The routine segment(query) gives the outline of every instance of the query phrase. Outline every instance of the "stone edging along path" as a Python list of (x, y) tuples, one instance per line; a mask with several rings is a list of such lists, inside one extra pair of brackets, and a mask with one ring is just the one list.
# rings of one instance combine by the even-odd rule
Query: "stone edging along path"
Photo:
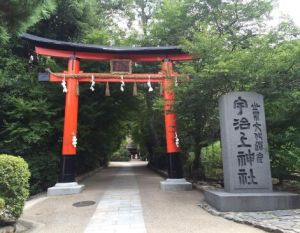
[(198, 205), (211, 214), (222, 217), (226, 219), (234, 221), (240, 223), (250, 225), (255, 227), (269, 232), (280, 233), (300, 233), (300, 209), (290, 210), (282, 210), (259, 212), (220, 212), (215, 209), (203, 201)]
[(0, 233), (15, 233), (16, 231), (16, 226), (3, 226), (5, 227), (0, 227)]

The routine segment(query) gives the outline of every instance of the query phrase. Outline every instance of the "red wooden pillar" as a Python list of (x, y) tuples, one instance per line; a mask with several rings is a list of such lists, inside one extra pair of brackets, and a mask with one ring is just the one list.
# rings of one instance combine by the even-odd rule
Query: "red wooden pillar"
[(166, 60), (162, 64), (162, 72), (166, 75), (164, 79), (163, 85), (164, 89), (163, 95), (164, 99), (164, 111), (165, 119), (166, 141), (167, 146), (168, 164), (168, 178), (178, 179), (179, 178), (183, 178), (182, 166), (180, 153), (180, 149), (178, 141), (177, 134), (176, 115), (174, 111), (175, 94), (174, 87), (175, 82), (173, 77), (170, 76), (174, 74), (172, 61)]
[[(76, 165), (76, 158), (77, 160), (76, 151), (77, 153), (76, 146), (74, 143), (74, 139), (77, 138), (77, 132), (78, 110), (78, 88), (79, 83), (77, 79), (73, 78), (66, 78), (67, 86), (67, 90), (65, 102), (65, 107), (64, 126), (63, 137), (62, 154), (60, 162), (60, 170), (59, 181), (60, 183), (73, 182), (75, 181)], [(70, 58), (68, 62), (68, 69), (67, 74), (74, 74), (79, 73), (80, 67), (80, 62), (74, 58)]]

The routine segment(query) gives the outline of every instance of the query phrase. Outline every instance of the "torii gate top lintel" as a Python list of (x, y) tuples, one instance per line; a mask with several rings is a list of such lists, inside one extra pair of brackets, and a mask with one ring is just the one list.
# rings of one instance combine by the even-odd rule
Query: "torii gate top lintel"
[(28, 41), (35, 46), (35, 50), (37, 54), (47, 56), (65, 58), (69, 58), (73, 56), (80, 59), (85, 60), (90, 60), (109, 61), (113, 59), (129, 59), (135, 62), (159, 62), (165, 59), (169, 59), (172, 61), (181, 61), (192, 60), (193, 58), (190, 54), (186, 53), (179, 47), (175, 46), (153, 47), (119, 47), (96, 45), (88, 44), (76, 43), (54, 40), (33, 35), (26, 33), (24, 33), (21, 38)]

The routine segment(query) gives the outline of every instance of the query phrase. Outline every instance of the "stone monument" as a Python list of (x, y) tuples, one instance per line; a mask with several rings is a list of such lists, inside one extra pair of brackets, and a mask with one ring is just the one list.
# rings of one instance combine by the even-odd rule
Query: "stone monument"
[(221, 136), (222, 153), (224, 180), (224, 190), (211, 190), (205, 191), (205, 201), (221, 211), (263, 211), (281, 209), (287, 209), (300, 208), (300, 195), (282, 192), (273, 192), (272, 187), (272, 181), (268, 148), (264, 107), (263, 96), (259, 94), (250, 92), (233, 92), (221, 97), (219, 101), (220, 116)]

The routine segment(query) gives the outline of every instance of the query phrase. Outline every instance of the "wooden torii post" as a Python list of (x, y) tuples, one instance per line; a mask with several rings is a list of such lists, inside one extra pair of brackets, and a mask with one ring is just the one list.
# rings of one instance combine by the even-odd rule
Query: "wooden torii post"
[[(61, 82), (66, 93), (62, 154), (60, 161), (60, 170), (58, 182), (55, 186), (48, 189), (48, 195), (58, 195), (78, 193), (82, 190), (83, 186), (79, 185), (75, 181), (76, 170), (77, 138), (78, 102), (79, 98), (78, 93), (80, 83), (84, 82), (105, 83), (149, 83), (160, 83), (163, 87), (164, 106), (165, 124), (168, 160), (168, 179), (160, 184), (163, 190), (191, 189), (191, 185), (183, 179), (179, 141), (177, 133), (176, 120), (176, 115), (173, 109), (175, 98), (174, 86), (175, 80), (180, 74), (174, 72), (172, 61), (183, 61), (192, 60), (192, 56), (184, 52), (178, 47), (173, 46), (163, 47), (136, 47), (132, 48), (120, 47), (114, 47), (73, 43), (48, 39), (25, 33), (20, 37), (34, 45), (36, 54), (51, 57), (68, 59), (68, 67), (66, 71), (59, 73), (48, 72), (39, 74), (40, 81)], [(111, 73), (87, 73), (80, 71), (80, 60), (110, 61), (111, 65)], [(160, 73), (131, 73), (131, 67), (132, 62), (162, 62)]]

